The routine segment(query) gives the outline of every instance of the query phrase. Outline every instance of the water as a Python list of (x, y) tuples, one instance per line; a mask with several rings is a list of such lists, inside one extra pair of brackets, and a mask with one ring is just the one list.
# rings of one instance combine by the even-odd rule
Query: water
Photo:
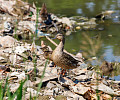
[[(67, 36), (66, 35), (66, 40), (65, 49), (70, 52), (74, 54), (75, 54), (78, 52), (84, 51), (83, 52), (83, 53), (86, 52), (82, 49), (84, 46), (82, 41), (87, 41), (86, 38), (81, 35), (85, 33), (85, 34), (89, 35), (90, 39), (97, 40), (96, 36), (101, 36), (101, 39), (102, 43), (100, 49), (99, 47), (99, 52), (97, 52), (95, 56), (101, 59), (111, 62), (120, 62), (120, 0), (39, 0), (35, 3), (38, 4), (36, 5), (41, 7), (42, 3), (45, 2), (47, 6), (48, 12), (53, 13), (57, 15), (59, 14), (62, 15), (69, 17), (74, 16), (82, 16), (90, 18), (96, 17), (94, 16), (104, 11), (109, 10), (113, 10), (117, 12), (115, 13), (114, 13), (110, 19), (106, 20), (103, 22), (99, 22), (99, 28), (103, 28), (105, 30), (100, 31), (96, 30), (85, 31), (85, 30), (74, 32), (71, 35)], [(89, 51), (92, 49), (88, 46), (86, 46), (88, 51)], [(115, 78), (120, 81), (120, 77), (113, 77)], [(29, 2), (34, 2), (31, 0), (29, 0)], [(120, 75), (120, 74), (117, 74), (117, 76)], [(120, 70), (116, 70), (119, 71), (120, 71)], [(115, 71), (114, 73), (116, 73)]]

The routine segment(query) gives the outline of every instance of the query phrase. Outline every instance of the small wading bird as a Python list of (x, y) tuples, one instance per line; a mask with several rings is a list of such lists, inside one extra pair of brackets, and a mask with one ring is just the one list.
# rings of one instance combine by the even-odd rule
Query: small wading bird
[[(53, 61), (52, 59), (51, 58), (52, 52), (53, 52), (49, 47), (45, 45), (43, 41), (41, 41), (41, 50), (43, 51), (43, 55), (45, 59), (50, 59), (48, 60)], [(54, 61), (53, 63), (52, 61), (51, 66), (55, 67), (56, 65), (55, 66)]]
[(51, 13), (50, 15), (47, 11), (46, 4), (44, 3), (43, 2), (42, 7), (40, 12), (40, 16), (42, 20), (44, 23), (44, 24), (48, 25), (52, 24)]
[(114, 11), (105, 11), (95, 16), (95, 18), (99, 19), (104, 20), (108, 17), (111, 17), (112, 14), (116, 12)]
[(64, 38), (63, 34), (58, 34), (54, 37), (59, 40), (60, 40), (60, 41), (59, 45), (54, 49), (56, 50), (53, 50), (51, 57), (52, 60), (55, 64), (56, 65), (62, 68), (62, 70), (61, 74), (64, 75), (65, 75), (66, 69), (73, 69), (81, 65), (78, 63), (82, 61), (80, 61), (74, 58), (70, 55), (64, 52), (63, 49), (64, 51), (65, 37)]
[(52, 62), (51, 55), (52, 55), (52, 51), (50, 51), (49, 47), (45, 45), (43, 41), (41, 41), (41, 48), (44, 53), (43, 54), (44, 58), (47, 59), (51, 60)]
[(40, 14), (42, 20), (47, 20), (48, 14), (46, 6), (45, 2), (44, 4), (43, 2)]
[(101, 66), (100, 68), (102, 71), (103, 75), (110, 75), (113, 70), (113, 64), (109, 62), (105, 61), (104, 61)]

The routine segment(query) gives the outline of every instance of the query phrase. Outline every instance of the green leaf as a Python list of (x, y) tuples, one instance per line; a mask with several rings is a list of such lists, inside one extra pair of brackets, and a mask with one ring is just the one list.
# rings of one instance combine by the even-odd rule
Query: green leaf
[(3, 100), (3, 98), (4, 98), (7, 87), (8, 83), (8, 77), (7, 77), (5, 85), (3, 89), (2, 99)]
[(13, 96), (14, 99), (16, 95), (17, 97), (17, 99), (15, 100), (22, 100), (22, 93), (23, 95), (22, 90), (23, 86), (26, 80), (22, 81), (21, 82), (19, 88), (16, 90)]
[(1, 84), (3, 83), (0, 83), (0, 100), (3, 100), (3, 92), (2, 85)]

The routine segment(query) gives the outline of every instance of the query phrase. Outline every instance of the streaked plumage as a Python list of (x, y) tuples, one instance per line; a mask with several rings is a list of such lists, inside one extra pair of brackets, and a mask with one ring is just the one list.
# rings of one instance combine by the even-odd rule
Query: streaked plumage
[(42, 7), (40, 13), (41, 19), (43, 20), (47, 20), (48, 14), (46, 6), (45, 2), (44, 4), (43, 2)]
[(48, 59), (52, 61), (51, 57), (52, 53), (52, 50), (51, 52), (47, 46), (41, 48), (44, 53), (43, 55), (45, 59)]
[(56, 38), (60, 40), (60, 42), (58, 46), (56, 47), (51, 56), (51, 58), (55, 64), (56, 65), (62, 68), (63, 69), (71, 69), (75, 68), (79, 65), (78, 62), (81, 62), (77, 60), (70, 55), (66, 53), (63, 51), (64, 47), (65, 39), (63, 35), (62, 34), (58, 34), (57, 33)]

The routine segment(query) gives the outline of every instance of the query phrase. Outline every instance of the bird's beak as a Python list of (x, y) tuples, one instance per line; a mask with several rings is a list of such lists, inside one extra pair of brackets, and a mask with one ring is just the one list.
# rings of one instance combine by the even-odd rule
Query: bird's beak
[(55, 37), (51, 39), (56, 39), (56, 37)]
[(53, 38), (51, 39), (56, 39), (57, 37), (57, 35)]

